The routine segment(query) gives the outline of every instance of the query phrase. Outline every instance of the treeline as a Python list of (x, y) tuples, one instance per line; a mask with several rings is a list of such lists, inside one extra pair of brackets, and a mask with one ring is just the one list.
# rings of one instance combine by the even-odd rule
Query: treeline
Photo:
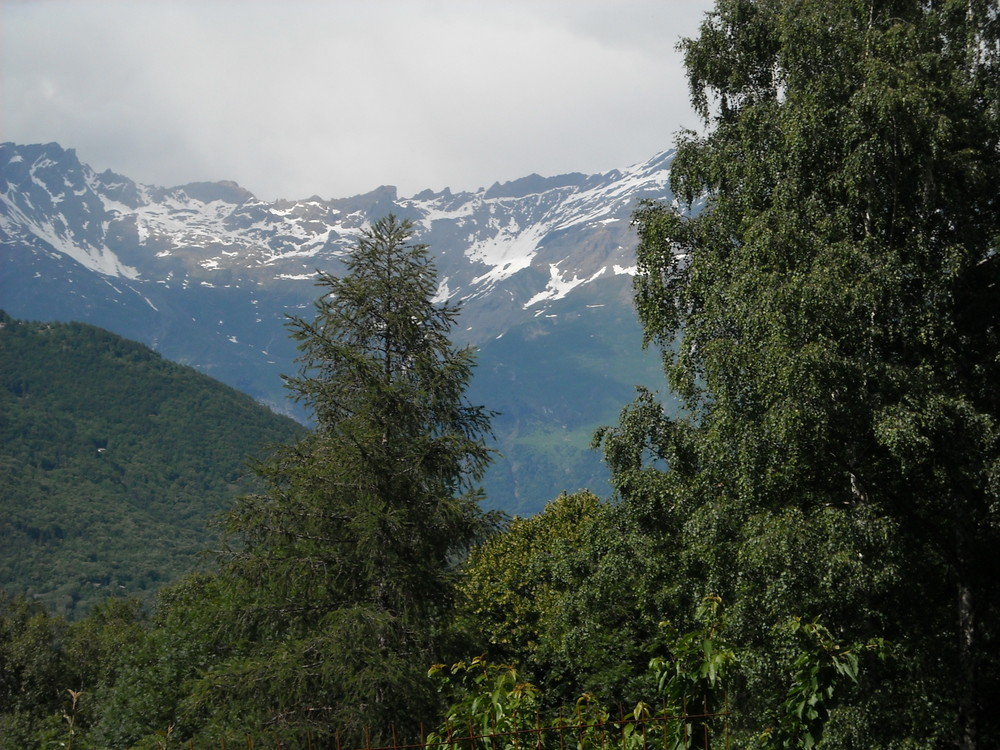
[[(682, 137), (672, 174), (672, 190), (696, 217), (659, 204), (643, 204), (634, 215), (640, 239), (635, 301), (649, 343), (658, 347), (680, 412), (669, 413), (645, 390), (594, 440), (611, 470), (616, 495), (607, 501), (584, 492), (559, 497), (535, 518), (506, 520), (480, 512), (476, 486), (488, 461), (489, 410), (466, 398), (474, 357), (447, 339), (458, 309), (432, 304), (438, 281), (425, 247), (410, 243), (410, 225), (388, 216), (363, 234), (342, 278), (321, 275), (315, 318), (291, 320), (302, 369), (287, 383), (315, 414), (317, 429), (256, 466), (263, 489), (242, 497), (227, 515), (217, 571), (189, 577), (165, 591), (150, 619), (117, 602), (72, 626), (18, 599), (6, 601), (3, 617), (0, 738), (16, 747), (68, 740), (76, 747), (231, 746), (251, 738), (287, 746), (402, 744), (458, 723), (508, 726), (534, 711), (548, 717), (701, 705), (730, 712), (724, 740), (732, 747), (975, 748), (998, 745), (1000, 582), (1000, 407), (996, 387), (1000, 365), (1000, 210), (1000, 10), (995, 2), (719, 0), (695, 39), (682, 43), (695, 104), (709, 128)], [(662, 737), (666, 747), (688, 747), (700, 735)]]

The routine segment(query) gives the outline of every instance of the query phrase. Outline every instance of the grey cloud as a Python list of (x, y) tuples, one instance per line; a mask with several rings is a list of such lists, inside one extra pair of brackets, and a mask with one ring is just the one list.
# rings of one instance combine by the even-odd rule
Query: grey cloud
[(668, 146), (680, 125), (694, 125), (675, 43), (678, 35), (695, 33), (700, 15), (711, 3), (649, 0), (506, 0), (502, 3), (467, 0), (341, 0), (337, 2), (192, 2), (40, 1), (28, 3), (1, 1), (0, 8), (2, 111), (0, 138), (22, 142), (57, 140), (99, 169), (109, 167), (144, 182), (170, 184), (195, 180), (234, 179), (262, 197), (344, 196), (393, 182), (405, 196), (427, 187), (469, 189), (535, 172), (602, 171), (641, 160)]

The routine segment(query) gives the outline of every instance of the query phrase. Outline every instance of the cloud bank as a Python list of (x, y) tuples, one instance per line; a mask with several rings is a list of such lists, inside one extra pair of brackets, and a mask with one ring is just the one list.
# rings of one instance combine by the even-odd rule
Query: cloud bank
[(694, 34), (710, 2), (679, 0), (359, 0), (264, 2), (259, 1), (3, 0), (0, 6), (0, 89), (2, 93), (0, 139), (26, 143), (58, 141), (98, 169), (111, 168), (142, 182), (171, 186), (189, 181), (233, 179), (262, 198), (344, 197), (393, 183), (405, 197), (425, 188), (469, 190), (533, 173), (552, 175), (570, 171), (599, 172), (641, 161), (672, 145), (677, 129), (699, 125), (691, 110), (676, 40)]

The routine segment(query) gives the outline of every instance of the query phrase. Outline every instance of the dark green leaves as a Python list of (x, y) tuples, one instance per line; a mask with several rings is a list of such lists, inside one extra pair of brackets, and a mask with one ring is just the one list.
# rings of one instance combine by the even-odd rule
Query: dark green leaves
[[(720, 0), (696, 39), (683, 43), (693, 97), (710, 130), (682, 139), (672, 170), (672, 191), (694, 209), (688, 217), (667, 206), (648, 204), (635, 213), (640, 239), (636, 302), (648, 341), (660, 346), (669, 380), (686, 409), (672, 419), (642, 393), (616, 429), (600, 435), (624, 506), (672, 531), (690, 586), (725, 594), (741, 635), (761, 634), (764, 622), (804, 612), (821, 613), (833, 632), (861, 637), (879, 633), (912, 644), (911, 678), (899, 677), (879, 694), (903, 701), (925, 679), (955, 699), (947, 710), (955, 732), (980, 732), (999, 678), (980, 655), (996, 637), (972, 622), (998, 610), (1000, 599), (980, 571), (994, 569), (996, 487), (998, 403), (994, 395), (998, 356), (996, 283), (1000, 149), (998, 10), (996, 2), (815, 2)], [(941, 729), (914, 712), (893, 730), (857, 722), (850, 731), (931, 737)], [(961, 665), (959, 678), (930, 655), (943, 648)], [(749, 670), (763, 687), (773, 666), (763, 658)]]

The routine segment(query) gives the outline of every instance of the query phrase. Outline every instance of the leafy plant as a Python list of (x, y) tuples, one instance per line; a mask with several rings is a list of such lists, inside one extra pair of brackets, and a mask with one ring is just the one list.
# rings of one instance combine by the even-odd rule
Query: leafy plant
[(800, 748), (807, 750), (816, 746), (822, 741), (825, 726), (830, 716), (838, 686), (847, 680), (851, 683), (858, 683), (859, 655), (864, 650), (873, 651), (884, 657), (888, 652), (887, 644), (879, 638), (863, 644), (844, 645), (817, 619), (806, 621), (794, 617), (789, 624), (791, 634), (801, 636), (801, 653), (794, 662), (792, 679), (776, 725), (765, 730), (761, 737), (767, 750), (789, 750)]
[(650, 662), (650, 668), (656, 676), (659, 690), (665, 701), (663, 712), (665, 716), (677, 717), (677, 721), (668, 722), (671, 733), (669, 744), (670, 750), (682, 750), (707, 740), (724, 721), (728, 707), (727, 678), (737, 662), (736, 653), (724, 639), (720, 608), (723, 600), (716, 596), (708, 596), (703, 599), (696, 612), (696, 621), (700, 623), (700, 628), (681, 634), (667, 621), (662, 622), (659, 642), (668, 650), (669, 656), (655, 656)]
[(538, 689), (533, 684), (521, 680), (517, 669), (513, 665), (492, 664), (480, 655), (468, 661), (460, 661), (448, 667), (442, 664), (433, 665), (427, 674), (438, 678), (438, 690), (452, 699), (441, 727), (427, 736), (426, 740), (429, 745), (439, 744), (445, 747), (475, 747), (508, 749), (517, 747), (521, 733), (530, 731), (537, 725)]

